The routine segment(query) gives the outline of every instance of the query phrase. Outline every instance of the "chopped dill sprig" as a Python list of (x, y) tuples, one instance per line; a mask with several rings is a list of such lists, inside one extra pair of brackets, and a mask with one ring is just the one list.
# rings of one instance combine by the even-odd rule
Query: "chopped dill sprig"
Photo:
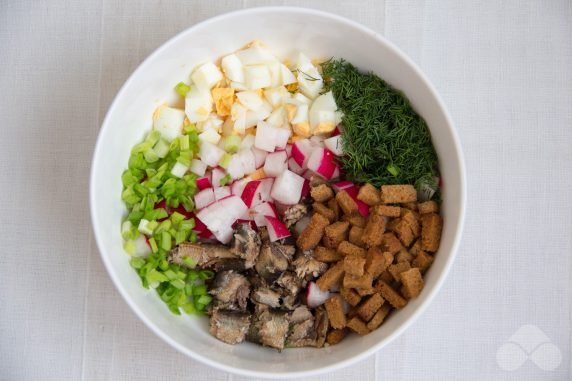
[(416, 113), (405, 96), (373, 73), (363, 73), (351, 64), (343, 60), (331, 59), (321, 64), (327, 90), (332, 90), (337, 105), (344, 115), (342, 119), (342, 143), (345, 154), (341, 159), (342, 165), (347, 177), (353, 181), (370, 183), (376, 186), (384, 184), (412, 184), (419, 188), (423, 183), (437, 189), (435, 179), (438, 175), (438, 159), (431, 141), (430, 132), (423, 118)]

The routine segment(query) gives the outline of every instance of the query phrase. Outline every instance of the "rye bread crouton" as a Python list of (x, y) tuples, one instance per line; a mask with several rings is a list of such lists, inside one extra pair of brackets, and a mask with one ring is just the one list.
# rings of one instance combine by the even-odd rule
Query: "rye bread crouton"
[(378, 279), (382, 280), (387, 283), (390, 284), (394, 281), (394, 278), (388, 270), (384, 270), (379, 276)]
[(324, 291), (328, 291), (341, 281), (344, 275), (344, 269), (343, 262), (341, 261), (330, 267), (316, 282), (317, 287), (318, 286), (320, 290)]
[(388, 269), (389, 272), (392, 276), (396, 282), (400, 282), (400, 278), (399, 275), (403, 272), (408, 270), (411, 269), (410, 263), (408, 262), (399, 262), (401, 263), (394, 264), (389, 266)]
[(325, 302), (325, 307), (327, 312), (330, 324), (333, 328), (340, 329), (344, 328), (346, 324), (346, 317), (342, 305), (342, 298), (339, 294), (335, 294)]
[(339, 206), (335, 198), (331, 198), (327, 203), (326, 205), (335, 213), (335, 219), (338, 220), (340, 219), (341, 211)]
[(312, 187), (310, 190), (310, 194), (312, 198), (313, 199), (317, 202), (318, 202), (322, 203), (327, 201), (334, 197), (334, 193), (332, 189), (326, 184), (320, 184), (320, 185)]
[(387, 232), (383, 234), (381, 247), (385, 251), (394, 254), (400, 251), (403, 247), (403, 246), (399, 240), (395, 235), (395, 234), (391, 232)]
[(402, 209), (401, 214), (401, 219), (407, 223), (410, 227), (412, 231), (415, 238), (419, 236), (421, 231), (421, 227), (419, 221), (419, 215), (415, 212), (408, 209)]
[(371, 214), (368, 220), (361, 239), (368, 247), (372, 247), (376, 246), (381, 245), (384, 231), (385, 231), (385, 217), (375, 214)]
[(308, 225), (301, 233), (297, 240), (297, 245), (301, 250), (306, 251), (315, 248), (323, 237), (325, 227), (329, 225), (328, 219), (318, 213), (314, 213), (312, 216)]
[(412, 267), (418, 268), (422, 272), (420, 273), (425, 273), (431, 265), (433, 262), (434, 258), (430, 255), (423, 251), (420, 251), (413, 261), (412, 262)]
[(377, 205), (381, 202), (380, 193), (372, 184), (366, 183), (359, 190), (357, 197), (357, 199), (363, 202), (369, 206)]
[(326, 248), (322, 246), (317, 246), (313, 252), (313, 258), (321, 262), (330, 263), (339, 262), (344, 257), (334, 249)]
[(407, 304), (407, 300), (405, 299), (387, 283), (380, 279), (376, 283), (375, 287), (380, 293), (383, 298), (390, 303), (393, 307), (398, 309), (403, 308)]
[(394, 258), (392, 254), (388, 252), (384, 252), (379, 248), (372, 248), (368, 250), (366, 257), (366, 263), (365, 270), (375, 279), (384, 271), (390, 266)]
[(345, 337), (347, 333), (348, 332), (344, 329), (331, 329), (327, 334), (326, 339), (326, 343), (330, 345), (333, 345), (337, 344), (342, 341)]
[(417, 193), (413, 185), (381, 185), (381, 196), (382, 202), (387, 204), (398, 203), (402, 203), (417, 202)]
[(366, 325), (360, 318), (356, 316), (347, 321), (347, 325), (345, 325), (353, 331), (361, 336), (368, 334), (370, 332)]
[(358, 213), (353, 213), (355, 214), (347, 215), (347, 214), (342, 217), (342, 220), (345, 221), (349, 222), (352, 226), (356, 226), (364, 229), (367, 223), (367, 219), (360, 214)]
[(351, 243), (357, 246), (361, 247), (365, 247), (365, 244), (361, 238), (361, 237), (363, 233), (364, 229), (356, 226), (352, 226), (349, 231), (348, 240)]
[(422, 251), (421, 246), (421, 241), (422, 240), (418, 239), (410, 246), (409, 251), (413, 256), (417, 256), (420, 251)]
[(439, 206), (436, 201), (429, 200), (431, 201), (427, 201), (419, 203), (418, 204), (418, 208), (419, 214), (439, 213)]
[(366, 253), (367, 253), (365, 249), (359, 247), (347, 241), (343, 241), (338, 245), (337, 249), (338, 253), (342, 254), (343, 256), (350, 255), (356, 255), (360, 256), (365, 257)]
[(405, 208), (409, 210), (417, 212), (418, 210), (418, 204), (415, 202), (410, 202), (402, 204), (403, 208)]
[(345, 190), (340, 190), (336, 195), (336, 200), (338, 204), (342, 210), (346, 215), (350, 215), (358, 212), (358, 205), (353, 199)]
[(363, 297), (374, 294), (376, 292), (373, 286), (369, 288), (356, 288), (355, 290), (358, 294), (359, 296), (363, 298)]
[(415, 238), (414, 232), (412, 230), (410, 225), (404, 219), (399, 219), (397, 223), (394, 228), (394, 231), (401, 242), (404, 246), (409, 247)]
[(350, 274), (345, 274), (343, 278), (343, 287), (349, 288), (362, 289), (368, 289), (372, 288), (373, 277), (369, 273), (364, 273), (364, 275), (358, 277)]
[(335, 212), (323, 204), (318, 202), (314, 202), (312, 205), (313, 211), (316, 213), (318, 213), (327, 218), (330, 223), (336, 221), (336, 216)]
[(424, 283), (422, 275), (418, 268), (412, 268), (400, 273), (399, 276), (402, 284), (401, 293), (404, 296), (409, 299), (417, 297), (420, 293), (424, 286)]
[(344, 270), (346, 274), (350, 274), (356, 276), (362, 276), (365, 272), (365, 268), (366, 260), (363, 256), (354, 254), (350, 254), (345, 256), (343, 260), (344, 266)]
[(373, 294), (367, 300), (359, 305), (357, 309), (357, 314), (364, 322), (368, 322), (374, 315), (378, 310), (384, 303), (385, 301), (378, 292)]
[(323, 243), (326, 248), (336, 249), (341, 242), (347, 239), (350, 225), (347, 221), (338, 221), (326, 227), (324, 231)]
[(428, 214), (424, 214), (421, 219), (421, 224), (422, 228), (421, 233), (421, 246), (423, 250), (431, 252), (436, 252), (439, 248), (443, 224), (443, 221), (440, 215), (433, 213)]
[(375, 330), (376, 329), (382, 324), (384, 320), (391, 310), (391, 307), (387, 304), (383, 304), (380, 308), (368, 323), (367, 328), (371, 331)]
[(404, 248), (395, 256), (395, 260), (397, 263), (406, 262), (410, 263), (414, 258), (412, 254)]
[(340, 289), (340, 293), (343, 298), (352, 306), (357, 306), (361, 300), (361, 297), (354, 289), (342, 287)]
[(370, 209), (370, 213), (377, 214), (382, 216), (393, 217), (393, 218), (400, 217), (401, 213), (401, 209), (399, 206), (377, 205), (371, 208)]

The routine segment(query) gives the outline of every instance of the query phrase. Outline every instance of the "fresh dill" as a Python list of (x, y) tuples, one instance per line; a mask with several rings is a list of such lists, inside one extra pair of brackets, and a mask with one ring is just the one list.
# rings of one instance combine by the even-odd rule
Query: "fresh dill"
[(293, 71), (296, 72), (298, 72), (304, 75), (305, 79), (309, 81), (317, 81), (321, 79), (312, 76), (299, 69), (297, 69)]
[(345, 154), (341, 159), (342, 165), (347, 177), (353, 181), (370, 183), (376, 186), (384, 184), (414, 184), (418, 189), (424, 184), (436, 189), (437, 185), (435, 179), (438, 175), (438, 159), (431, 141), (430, 132), (423, 118), (416, 113), (405, 96), (373, 73), (363, 73), (347, 61), (330, 59), (322, 64), (326, 90), (332, 90), (336, 103), (344, 115), (342, 119), (343, 130), (342, 135), (342, 143)]

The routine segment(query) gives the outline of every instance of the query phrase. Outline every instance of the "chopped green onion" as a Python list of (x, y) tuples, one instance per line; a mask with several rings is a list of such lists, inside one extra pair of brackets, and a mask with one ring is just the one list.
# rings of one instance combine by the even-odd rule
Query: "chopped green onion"
[(170, 234), (167, 232), (163, 231), (162, 233), (161, 240), (161, 248), (166, 251), (172, 250), (171, 249), (172, 243), (172, 239)]
[(231, 156), (230, 154), (226, 153), (220, 158), (219, 163), (218, 163), (221, 167), (226, 169), (228, 166), (232, 157)]
[(158, 251), (158, 247), (155, 239), (153, 237), (149, 239), (149, 243), (151, 247), (153, 253), (157, 253)]
[(142, 258), (137, 257), (133, 257), (130, 261), (130, 265), (135, 269), (139, 269), (142, 268), (145, 263), (145, 260)]
[(179, 143), (181, 152), (182, 151), (186, 151), (190, 149), (190, 143), (189, 136), (187, 135), (183, 135), (179, 137), (180, 143)]
[(172, 223), (171, 221), (167, 219), (160, 223), (160, 225), (156, 228), (155, 233), (156, 234), (163, 233), (161, 232), (168, 231), (171, 227)]
[(182, 230), (181, 231), (177, 231), (175, 235), (174, 234), (176, 246), (186, 241), (189, 234), (186, 231)]
[(387, 166), (387, 170), (392, 176), (396, 177), (398, 176), (400, 172), (398, 166), (397, 168), (394, 164), (390, 164)]
[(153, 148), (150, 149), (144, 152), (144, 156), (145, 160), (149, 163), (153, 163), (159, 160), (159, 156), (156, 153)]
[(164, 139), (160, 139), (155, 145), (153, 148), (153, 150), (157, 156), (157, 157), (161, 158), (161, 159), (166, 157), (169, 151), (169, 145)]
[(141, 219), (138, 228), (139, 232), (140, 232), (147, 235), (152, 235), (153, 233), (154, 228), (152, 224), (151, 226), (151, 222), (145, 219)]
[(241, 138), (239, 136), (235, 135), (230, 135), (225, 138), (224, 143), (224, 150), (229, 153), (234, 153), (238, 151), (241, 142)]
[(200, 279), (206, 280), (211, 279), (214, 277), (214, 272), (209, 270), (203, 270), (199, 272), (199, 275)]
[(193, 295), (196, 296), (206, 295), (207, 293), (207, 286), (205, 285), (195, 285), (193, 289)]
[(203, 295), (198, 298), (197, 303), (204, 305), (205, 305), (209, 304), (212, 300), (212, 297), (209, 295)]
[(222, 178), (220, 179), (219, 184), (220, 186), (224, 186), (231, 181), (231, 176), (228, 174), (227, 174)]
[(175, 279), (170, 282), (170, 283), (172, 286), (180, 290), (184, 289), (185, 285), (185, 283), (183, 280), (179, 279)]
[(175, 90), (180, 96), (185, 97), (190, 90), (190, 86), (182, 82), (179, 82), (174, 88)]
[[(191, 257), (185, 256), (187, 257), (183, 257), (182, 260), (189, 268), (195, 268), (196, 264), (196, 260), (195, 262)], [(195, 273), (190, 273), (193, 274)], [(198, 278), (198, 273), (197, 276)]]

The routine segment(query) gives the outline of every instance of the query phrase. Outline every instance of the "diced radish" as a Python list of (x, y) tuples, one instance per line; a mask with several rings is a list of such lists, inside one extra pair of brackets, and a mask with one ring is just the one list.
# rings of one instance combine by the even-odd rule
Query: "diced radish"
[(331, 181), (332, 180), (334, 180), (339, 178), (340, 176), (340, 171), (339, 166), (336, 166), (336, 167), (332, 175)]
[(278, 148), (285, 149), (287, 145), (288, 139), (289, 139), (291, 135), (291, 131), (289, 127), (287, 128), (276, 128), (276, 141), (275, 139), (276, 144), (276, 148)]
[(285, 170), (281, 175), (276, 178), (272, 187), (271, 194), (272, 198), (281, 203), (288, 205), (296, 204), (300, 199), (304, 182), (304, 178), (288, 170)]
[(200, 143), (200, 150), (199, 155), (202, 161), (206, 164), (212, 167), (215, 167), (226, 152), (215, 145), (205, 141)]
[(257, 226), (266, 226), (266, 219), (263, 217), (268, 216), (278, 218), (276, 210), (272, 204), (268, 202), (264, 202), (249, 210), (250, 214), (254, 220)]
[(305, 169), (308, 160), (312, 151), (312, 145), (308, 139), (302, 139), (295, 142), (292, 147), (291, 156), (296, 162), (299, 166)]
[(199, 190), (203, 190), (204, 189), (209, 188), (212, 186), (211, 181), (211, 173), (209, 173), (204, 176), (196, 180), (197, 186)]
[(359, 187), (358, 186), (354, 186), (344, 189), (356, 203), (358, 207), (358, 211), (362, 216), (367, 217), (369, 214), (369, 206), (360, 200), (356, 199), (359, 191)]
[(232, 195), (235, 195), (239, 197), (241, 196), (245, 187), (247, 183), (251, 181), (251, 179), (247, 177), (240, 180), (234, 182), (231, 186), (231, 191)]
[(199, 176), (204, 176), (205, 173), (207, 168), (207, 164), (199, 160), (195, 159), (194, 158), (191, 162), (190, 171), (194, 173)]
[(324, 143), (325, 147), (335, 155), (338, 156), (342, 156), (344, 153), (342, 148), (342, 144), (341, 135), (336, 135), (325, 140)]
[(265, 172), (263, 168), (259, 168), (254, 172), (248, 175), (253, 180), (259, 180), (268, 177)]
[(355, 185), (350, 181), (345, 180), (333, 184), (332, 186), (333, 188), (336, 192), (350, 188), (355, 187)]
[(307, 169), (302, 173), (302, 177), (307, 180), (311, 180), (313, 176), (317, 176), (316, 175), (312, 170)]
[(307, 305), (311, 308), (315, 308), (325, 303), (330, 297), (330, 291), (323, 291), (313, 282), (309, 282), (307, 290), (306, 299)]
[[(248, 209), (240, 197), (234, 195), (220, 200), (212, 204), (198, 212), (197, 216), (217, 238), (222, 243), (228, 243), (232, 236), (232, 226), (236, 220), (242, 216)], [(227, 232), (230, 230), (230, 234)]]
[(222, 199), (231, 195), (231, 191), (230, 186), (221, 186), (223, 187), (218, 187), (214, 188), (214, 192), (215, 200), (218, 201)]
[(269, 176), (276, 177), (280, 175), (286, 169), (287, 165), (286, 163), (287, 155), (286, 151), (279, 151), (272, 153), (268, 154), (264, 166), (264, 172)]
[(221, 179), (223, 179), (226, 175), (225, 171), (220, 168), (214, 168), (212, 171), (212, 186), (215, 188), (217, 188), (221, 186), (220, 183)]
[(341, 134), (341, 126), (342, 125), (338, 124), (332, 133), (331, 137), (337, 136)]
[(310, 192), (310, 182), (307, 178), (306, 180), (305, 178), (301, 193), (301, 197), (302, 199), (306, 197)]
[(320, 147), (315, 147), (312, 152), (307, 164), (308, 169), (309, 169), (326, 179), (331, 179), (337, 164), (333, 160), (333, 156), (326, 150)]
[(324, 137), (318, 135), (314, 135), (309, 139), (312, 145), (318, 147), (323, 147), (324, 145)]
[(298, 164), (294, 159), (293, 157), (288, 160), (288, 168), (293, 172), (299, 175), (301, 175), (304, 171), (304, 169), (298, 165)]
[(215, 202), (215, 195), (213, 189), (214, 188), (206, 188), (197, 193), (194, 197), (195, 205), (197, 209), (202, 209), (207, 206)]
[(260, 204), (265, 201), (270, 201), (270, 193), (274, 180), (271, 178), (264, 179), (251, 181), (247, 183), (241, 195), (242, 199), (247, 206), (247, 207), (252, 208)]
[(287, 227), (278, 219), (274, 217), (265, 216), (268, 233), (270, 242), (273, 242), (288, 237), (292, 234)]
[(251, 149), (254, 155), (256, 168), (259, 168), (263, 166), (265, 162), (268, 152), (259, 149), (254, 147), (251, 148)]
[(243, 177), (245, 175), (243, 163), (240, 156), (237, 154), (233, 154), (235, 155), (232, 155), (226, 170), (232, 179), (239, 179)]
[(255, 140), (255, 147), (262, 150), (269, 152), (274, 152), (276, 145), (277, 136), (276, 131), (278, 128), (268, 123), (263, 121), (259, 121), (257, 127), (256, 135)]
[(292, 150), (292, 146), (291, 144), (287, 144), (286, 148), (285, 146), (285, 150), (286, 152), (288, 157), (292, 156), (291, 155)]
[(240, 144), (239, 149), (239, 150), (243, 150), (250, 149), (253, 147), (255, 140), (255, 136), (250, 134), (249, 134), (245, 136)]
[(252, 151), (250, 150), (244, 150), (237, 153), (240, 158), (242, 165), (244, 173), (245, 174), (249, 174), (255, 171), (256, 169), (256, 164), (255, 157)]

